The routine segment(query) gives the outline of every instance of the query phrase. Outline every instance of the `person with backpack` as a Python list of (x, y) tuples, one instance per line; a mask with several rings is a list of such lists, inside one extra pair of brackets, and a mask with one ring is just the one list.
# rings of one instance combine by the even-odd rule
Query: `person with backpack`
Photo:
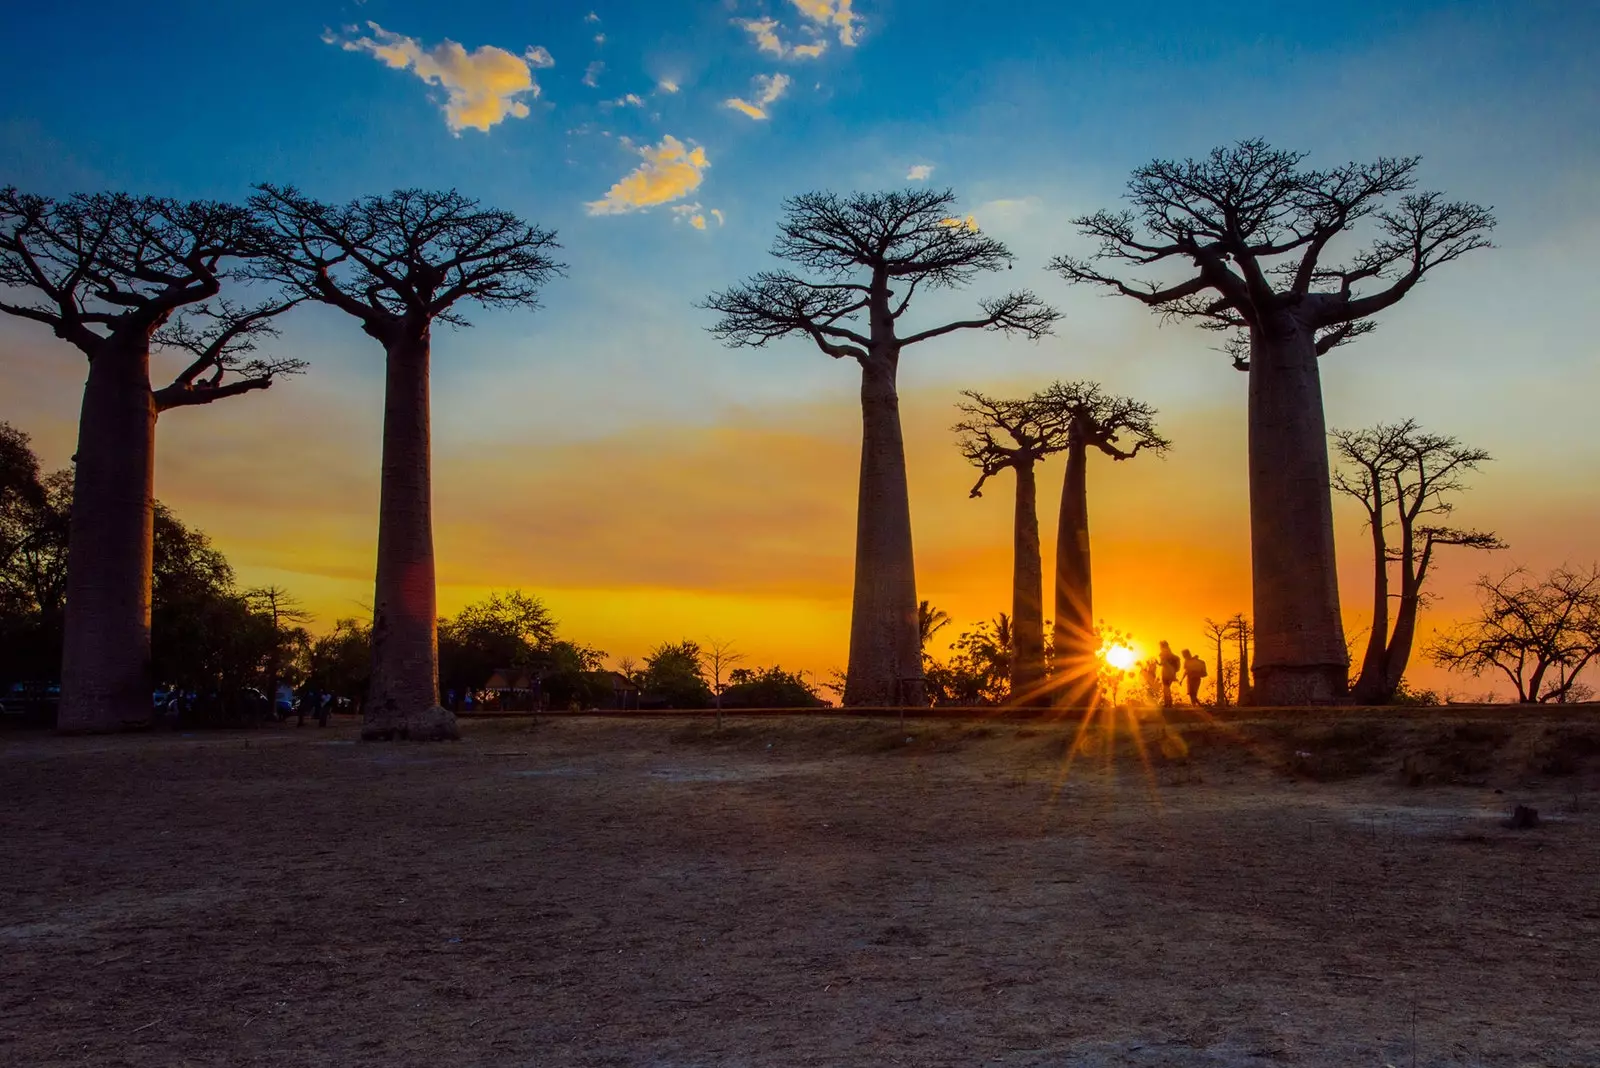
[(1180, 668), (1180, 658), (1172, 651), (1168, 642), (1164, 640), (1159, 642), (1159, 652), (1158, 657), (1161, 679), (1161, 703), (1163, 708), (1171, 708), (1173, 704), (1172, 697), (1172, 686), (1177, 680)]
[(1200, 705), (1199, 694), (1202, 681), (1207, 676), (1207, 668), (1203, 659), (1192, 654), (1189, 649), (1183, 649), (1182, 654), (1182, 664), (1190, 706), (1196, 706)]

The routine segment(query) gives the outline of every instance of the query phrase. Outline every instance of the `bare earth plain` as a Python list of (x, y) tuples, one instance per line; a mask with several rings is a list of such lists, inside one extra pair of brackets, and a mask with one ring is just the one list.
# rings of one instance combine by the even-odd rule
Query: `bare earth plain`
[[(1600, 1066), (1600, 708), (1550, 711), (1293, 712), (1086, 733), (1071, 760), (1076, 724), (799, 717), (702, 720), (673, 717), (468, 720), (463, 742), (431, 746), (356, 743), (356, 726), (88, 739), (12, 732), (0, 739), (0, 1065), (771, 1066), (845, 1065), (1300, 1066)], [(1538, 807), (1540, 826), (1516, 831), (1504, 824), (1514, 802)]]

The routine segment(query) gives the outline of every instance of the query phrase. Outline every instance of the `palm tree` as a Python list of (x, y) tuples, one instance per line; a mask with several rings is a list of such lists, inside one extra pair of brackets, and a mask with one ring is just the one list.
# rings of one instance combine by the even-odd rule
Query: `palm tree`
[(924, 599), (918, 602), (918, 617), (919, 647), (926, 657), (926, 646), (938, 632), (950, 624), (952, 620), (948, 613), (932, 605), (929, 600)]

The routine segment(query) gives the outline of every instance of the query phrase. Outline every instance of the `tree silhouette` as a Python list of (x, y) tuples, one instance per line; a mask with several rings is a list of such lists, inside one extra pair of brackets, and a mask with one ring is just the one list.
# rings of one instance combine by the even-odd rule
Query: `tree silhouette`
[(1214, 621), (1208, 617), (1203, 622), (1203, 634), (1214, 645), (1216, 702), (1217, 707), (1225, 707), (1229, 704), (1228, 681), (1223, 650), (1224, 644), (1233, 641), (1236, 636), (1233, 625), (1230, 620)]
[[(1414, 419), (1358, 431), (1336, 430), (1331, 434), (1336, 453), (1346, 466), (1335, 472), (1332, 483), (1336, 490), (1360, 502), (1367, 516), (1373, 547), (1373, 617), (1360, 672), (1352, 688), (1352, 699), (1361, 704), (1389, 704), (1397, 694), (1413, 647), (1417, 612), (1424, 602), (1422, 587), (1436, 547), (1450, 545), (1492, 550), (1505, 547), (1493, 533), (1452, 527), (1442, 524), (1455, 507), (1448, 497), (1464, 488), (1464, 476), (1491, 458), (1486, 451), (1463, 446), (1457, 438), (1424, 433)], [(1400, 578), (1399, 602), (1391, 634), (1389, 622), (1389, 566), (1398, 563)], [(1388, 542), (1391, 527), (1397, 531), (1398, 545)]]
[[(293, 297), (245, 306), (222, 299), (223, 286), (238, 275), (242, 260), (261, 253), (265, 235), (246, 209), (222, 203), (112, 194), (80, 195), (60, 200), (0, 188), (0, 289), (7, 290), (0, 312), (41, 324), (85, 355), (89, 364), (80, 417), (71, 522), (59, 728), (71, 732), (111, 731), (149, 723), (151, 716), (151, 587), (155, 429), (160, 413), (267, 388), (277, 376), (301, 370), (303, 362), (253, 356), (256, 339), (272, 332), (271, 320), (296, 302)], [(184, 354), (184, 365), (175, 377), (157, 389), (151, 382), (151, 349), (164, 346)]]
[[(1051, 265), (1068, 280), (1103, 286), (1176, 318), (1192, 318), (1214, 329), (1248, 331), (1249, 355), (1234, 358), (1250, 375), (1248, 421), (1257, 700), (1271, 704), (1327, 703), (1344, 695), (1347, 665), (1337, 591), (1328, 465), (1318, 359), (1332, 348), (1372, 329), (1371, 317), (1397, 303), (1435, 268), (1487, 244), (1494, 219), (1484, 207), (1413, 191), (1417, 157), (1387, 158), (1317, 171), (1303, 166), (1304, 154), (1273, 149), (1261, 140), (1246, 140), (1197, 160), (1151, 162), (1135, 170), (1128, 186), (1133, 210), (1097, 213), (1075, 221), (1100, 246), (1096, 260), (1113, 260), (1133, 269), (1169, 264), (1187, 265), (1185, 274), (1160, 280), (1125, 280), (1083, 259), (1061, 255)], [(1342, 234), (1360, 228), (1372, 237), (1366, 248), (1340, 264), (1327, 260), (1328, 247)]]
[(772, 254), (810, 273), (811, 280), (787, 271), (761, 272), (742, 284), (711, 296), (701, 305), (722, 315), (711, 331), (729, 345), (759, 347), (793, 334), (807, 337), (828, 357), (856, 360), (862, 375), (863, 440), (858, 501), (855, 574), (845, 705), (924, 705), (909, 505), (896, 378), (903, 349), (962, 329), (995, 330), (1037, 338), (1049, 332), (1059, 314), (1025, 291), (979, 301), (980, 315), (906, 333), (901, 324), (918, 290), (954, 288), (1009, 265), (1013, 256), (1001, 242), (983, 235), (972, 221), (955, 218), (955, 196), (948, 190), (911, 190), (841, 197), (818, 191), (787, 199)]
[(265, 693), (267, 697), (269, 713), (275, 710), (280, 677), (284, 665), (286, 648), (309, 641), (303, 626), (312, 619), (299, 600), (287, 591), (274, 584), (245, 590), (244, 598), (254, 612), (269, 620), (273, 638), (267, 658)]
[(434, 554), (432, 538), (429, 373), (434, 323), (466, 326), (462, 306), (536, 308), (539, 288), (563, 269), (551, 256), (558, 246), (553, 233), (528, 224), (509, 212), (487, 209), (458, 193), (408, 189), (331, 206), (288, 187), (262, 185), (250, 203), (277, 235), (269, 274), (305, 298), (326, 303), (352, 316), (386, 351), (386, 388), (377, 567), (375, 585), (371, 689), (365, 710), (363, 738), (457, 738), (454, 715), (439, 705)]
[(1463, 670), (1476, 677), (1486, 671), (1498, 671), (1515, 686), (1519, 703), (1564, 703), (1577, 685), (1578, 676), (1600, 655), (1600, 566), (1582, 570), (1557, 568), (1538, 581), (1520, 567), (1496, 579), (1484, 576), (1479, 579), (1480, 615), (1437, 639), (1428, 650), (1433, 663), (1451, 670)]
[(926, 646), (938, 632), (950, 624), (952, 620), (947, 612), (932, 605), (929, 600), (924, 599), (917, 603), (919, 647), (924, 657), (927, 657)]
[(737, 664), (747, 659), (745, 654), (738, 651), (731, 640), (715, 638), (707, 641), (702, 654), (706, 672), (710, 674), (710, 683), (714, 701), (716, 730), (722, 728), (722, 697), (725, 687), (724, 675)]
[(1238, 677), (1238, 704), (1242, 706), (1250, 705), (1253, 701), (1250, 649), (1254, 638), (1254, 629), (1249, 619), (1242, 613), (1237, 613), (1224, 621), (1231, 629), (1238, 646)]
[(953, 426), (963, 456), (981, 471), (970, 497), (981, 497), (984, 482), (1008, 468), (1015, 476), (1013, 597), (1011, 614), (1014, 651), (1011, 661), (1010, 701), (1022, 706), (1049, 706), (1051, 697), (1046, 681), (1043, 615), (1043, 580), (1037, 508), (1036, 464), (1046, 456), (1065, 447), (1068, 419), (1054, 408), (1024, 400), (999, 400), (971, 390), (961, 392), (967, 401), (956, 406), (967, 417)]
[(1087, 456), (1092, 448), (1118, 461), (1131, 459), (1142, 450), (1163, 454), (1171, 444), (1154, 430), (1155, 410), (1145, 404), (1104, 392), (1098, 384), (1089, 382), (1057, 382), (1033, 396), (1029, 403), (1065, 427), (1066, 466), (1058, 522), (1052, 645), (1056, 676), (1056, 703), (1068, 707), (1087, 706), (1095, 697), (1100, 670), (1096, 657), (1102, 643), (1094, 623), (1087, 484)]

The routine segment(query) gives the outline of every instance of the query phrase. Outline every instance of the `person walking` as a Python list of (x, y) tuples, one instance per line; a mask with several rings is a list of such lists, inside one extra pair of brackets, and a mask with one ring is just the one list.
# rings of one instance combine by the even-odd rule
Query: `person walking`
[(1177, 680), (1181, 665), (1180, 659), (1172, 650), (1168, 642), (1162, 639), (1159, 643), (1158, 659), (1161, 678), (1162, 708), (1169, 708), (1173, 707), (1172, 687)]
[(1207, 676), (1207, 668), (1203, 659), (1192, 654), (1189, 649), (1183, 649), (1182, 654), (1182, 665), (1190, 706), (1196, 706), (1200, 705), (1199, 696), (1202, 680)]

